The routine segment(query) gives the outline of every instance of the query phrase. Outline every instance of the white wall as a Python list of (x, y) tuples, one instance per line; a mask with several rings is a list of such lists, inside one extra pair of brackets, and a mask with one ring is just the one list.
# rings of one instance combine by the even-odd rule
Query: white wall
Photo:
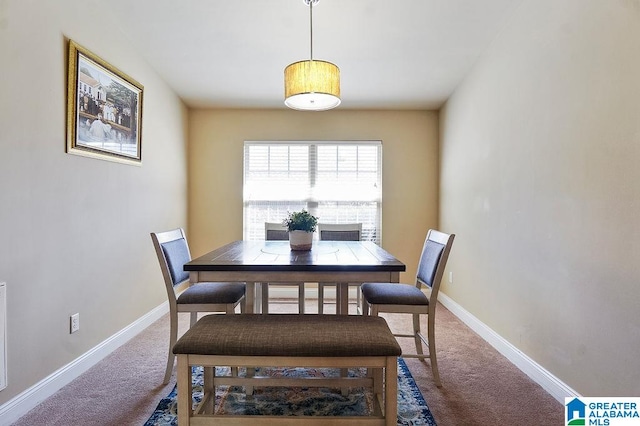
[(590, 396), (636, 396), (640, 394), (640, 290), (640, 42), (640, 2), (636, 0), (524, 0), (502, 33), (441, 111), (441, 228), (457, 234), (448, 269), (455, 272), (453, 285), (444, 284), (443, 291), (464, 308), (578, 392)]
[[(109, 4), (80, 0), (45, 1), (26, 0), (0, 1), (0, 281), (7, 281), (8, 387), (0, 393), (0, 405), (15, 396), (117, 332), (166, 300), (166, 294), (149, 235), (151, 231), (186, 225), (186, 108), (171, 90), (139, 56), (105, 11)], [(143, 164), (139, 167), (65, 154), (66, 110), (66, 37), (71, 38), (144, 85), (142, 145)], [(80, 332), (69, 335), (69, 315), (80, 312)]]

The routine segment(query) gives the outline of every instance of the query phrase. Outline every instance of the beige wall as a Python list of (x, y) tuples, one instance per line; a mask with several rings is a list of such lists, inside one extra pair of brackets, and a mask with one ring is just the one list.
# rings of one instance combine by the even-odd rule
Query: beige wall
[(441, 225), (458, 234), (448, 269), (454, 271), (455, 281), (442, 290), (487, 325), (581, 394), (592, 396), (636, 396), (640, 394), (640, 290), (640, 100), (640, 2), (636, 0), (524, 0), (506, 28), (441, 112)]
[(390, 111), (359, 111), (337, 110), (317, 113), (282, 110), (196, 110), (189, 113), (190, 146), (189, 153), (189, 215), (190, 245), (194, 256), (203, 254), (220, 245), (242, 238), (242, 226), (243, 144), (245, 140), (383, 140), (383, 247), (407, 264), (408, 269), (402, 278), (414, 280), (417, 259), (427, 228), (437, 226), (438, 174), (437, 113), (421, 111), (394, 112)]
[[(8, 387), (0, 393), (0, 404), (4, 403), (105, 340), (165, 301), (166, 294), (148, 232), (184, 225), (186, 218), (186, 108), (131, 47), (118, 31), (118, 23), (110, 21), (104, 5), (81, 0), (48, 2), (29, 0), (0, 1), (0, 281), (7, 281)], [(65, 154), (66, 80), (65, 35), (85, 46), (144, 85), (143, 165), (138, 167)], [(80, 332), (69, 335), (69, 315), (80, 312)]]

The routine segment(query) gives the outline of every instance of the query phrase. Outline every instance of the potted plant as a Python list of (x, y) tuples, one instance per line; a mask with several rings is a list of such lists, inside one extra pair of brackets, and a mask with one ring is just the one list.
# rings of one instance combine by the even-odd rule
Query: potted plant
[(290, 245), (292, 250), (311, 250), (313, 235), (316, 229), (318, 218), (312, 215), (304, 209), (296, 212), (289, 212), (287, 217), (283, 222), (284, 226), (286, 226), (289, 232)]

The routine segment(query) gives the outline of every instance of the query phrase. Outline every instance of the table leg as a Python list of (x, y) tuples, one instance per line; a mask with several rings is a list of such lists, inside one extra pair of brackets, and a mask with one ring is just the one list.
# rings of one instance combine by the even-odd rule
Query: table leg
[(256, 302), (255, 298), (256, 292), (256, 282), (246, 282), (245, 303), (245, 313), (250, 314), (255, 312), (256, 306), (255, 307)]
[(261, 308), (261, 313), (264, 314), (268, 314), (269, 310), (269, 283), (267, 282), (262, 282), (261, 284), (260, 282), (261, 288), (261, 297), (262, 301)]
[(337, 314), (348, 315), (348, 307), (349, 297), (348, 290), (349, 288), (348, 283), (337, 283), (337, 289), (336, 287), (337, 297), (337, 306), (336, 304)]

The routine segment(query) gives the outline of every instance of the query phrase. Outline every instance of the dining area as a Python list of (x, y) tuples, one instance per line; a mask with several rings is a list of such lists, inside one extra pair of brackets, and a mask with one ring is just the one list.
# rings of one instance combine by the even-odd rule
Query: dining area
[[(377, 107), (358, 102), (358, 94), (375, 96), (395, 93), (386, 83), (369, 92), (344, 86), (343, 109), (322, 113), (292, 112), (282, 105), (281, 90), (269, 91), (268, 86), (282, 87), (282, 68), (291, 61), (275, 57), (286, 54), (301, 60), (300, 50), (271, 42), (265, 26), (290, 43), (288, 24), (305, 22), (266, 4), (267, 14), (230, 9), (227, 2), (200, 2), (210, 13), (166, 8), (109, 4), (112, 14), (78, 0), (41, 4), (9, 0), (5, 7), (7, 75), (3, 168), (4, 199), (2, 283), (6, 283), (4, 368), (0, 373), (0, 418), (10, 423), (32, 410), (49, 413), (43, 424), (54, 424), (51, 416), (108, 407), (92, 417), (68, 419), (58, 424), (124, 424), (105, 416), (113, 412), (133, 416), (127, 402), (149, 400), (165, 376), (171, 320), (168, 296), (148, 234), (184, 227), (194, 260), (232, 242), (257, 240), (246, 229), (258, 235), (265, 221), (279, 221), (267, 214), (287, 199), (271, 190), (284, 173), (296, 180), (285, 189), (290, 201), (328, 203), (320, 217), (332, 222), (364, 220), (362, 216), (340, 216), (356, 202), (381, 206), (369, 215), (380, 222), (379, 246), (406, 265), (398, 282), (413, 283), (427, 228), (458, 233), (438, 299), (436, 334), (442, 389), (435, 386), (429, 361), (407, 360), (437, 419), (453, 424), (520, 424), (549, 412), (543, 423), (560, 423), (564, 395), (634, 395), (639, 380), (627, 371), (638, 363), (628, 336), (638, 326), (636, 289), (639, 275), (634, 263), (640, 181), (634, 162), (638, 139), (636, 110), (638, 17), (629, 2), (566, 2), (552, 10), (535, 1), (494, 3), (490, 6), (432, 11), (424, 1), (400, 8), (390, 1), (348, 11), (376, 37), (363, 37), (360, 26), (346, 25), (350, 34), (320, 31), (318, 41), (372, 45), (359, 51), (377, 59), (364, 71), (345, 66), (345, 56), (327, 47), (327, 57), (341, 67), (345, 81), (375, 82), (376, 63), (400, 64), (398, 46), (441, 54), (469, 67), (445, 90), (437, 90), (440, 100), (408, 106), (384, 101)], [(142, 162), (136, 165), (64, 153), (74, 113), (68, 36), (144, 86), (139, 124)], [(329, 314), (336, 311), (335, 283), (253, 282), (251, 310), (261, 315), (265, 299), (269, 313), (300, 313), (300, 299), (306, 315), (318, 313), (318, 299)], [(165, 29), (174, 18), (183, 19), (191, 30), (208, 29), (216, 36), (194, 37), (208, 46), (192, 56), (177, 48), (189, 75), (202, 75), (206, 83), (160, 75), (166, 69), (150, 61), (145, 37), (157, 40), (161, 52), (168, 52), (166, 40), (186, 44)], [(379, 179), (365, 191), (345, 178), (369, 172), (357, 161), (334, 161), (329, 143), (347, 151), (371, 141), (380, 141)], [(116, 350), (144, 334), (151, 337), (103, 371), (110, 372), (68, 393), (69, 399), (44, 410), (39, 404)], [(340, 188), (358, 188), (353, 198), (331, 188), (320, 193), (340, 197), (312, 198), (320, 192), (296, 191), (308, 164), (311, 183), (337, 176), (327, 165), (346, 165), (336, 179)], [(417, 66), (418, 79), (395, 79), (412, 93), (442, 79)], [(236, 317), (247, 299), (247, 282), (230, 282), (231, 303)], [(601, 322), (587, 308), (601, 305), (597, 290), (604, 282), (611, 302)], [(274, 162), (263, 153), (298, 153), (309, 154), (297, 162)], [(423, 31), (446, 29), (449, 36), (409, 36), (410, 22)], [(319, 26), (333, 23), (328, 2), (317, 9)], [(374, 40), (393, 30), (391, 57)], [(112, 391), (84, 403), (80, 396), (106, 389), (107, 379), (114, 379)], [(209, 82), (222, 85), (213, 95), (215, 106), (202, 102)], [(191, 287), (201, 289), (205, 282), (190, 283), (188, 271), (176, 299)], [(243, 51), (252, 59), (247, 67), (229, 66)], [(172, 390), (174, 375), (165, 389), (142, 416), (146, 418), (159, 400)], [(446, 49), (451, 40), (470, 42), (474, 49)], [(606, 339), (596, 348), (585, 344), (595, 332)], [(181, 306), (181, 323), (189, 327), (191, 307)], [(192, 57), (214, 61), (214, 67), (194, 67)], [(504, 356), (520, 369), (505, 377)], [(256, 94), (268, 96), (275, 104), (251, 103)], [(214, 51), (219, 43), (228, 42), (232, 56)], [(347, 286), (350, 297), (363, 294), (358, 283)], [(191, 81), (197, 86), (189, 97), (179, 88)], [(390, 25), (365, 25), (370, 14)], [(32, 99), (58, 99), (34, 109)], [(397, 316), (378, 311), (392, 327)], [(142, 392), (128, 380), (133, 376), (146, 386)], [(276, 46), (277, 55), (263, 55), (265, 47)], [(236, 34), (252, 38), (251, 43), (237, 43)], [(526, 386), (531, 370), (538, 388)], [(138, 360), (130, 369), (124, 369), (122, 360)], [(95, 24), (111, 29), (107, 39)], [(153, 13), (164, 13), (169, 19), (152, 19)], [(254, 56), (245, 48), (253, 46), (262, 51)], [(331, 154), (315, 167), (312, 159)], [(251, 217), (244, 209), (255, 206), (257, 214)], [(43, 31), (27, 31), (37, 21)], [(473, 331), (493, 346), (487, 349)], [(253, 175), (260, 185), (246, 186)], [(348, 302), (352, 315), (362, 312)], [(425, 20), (452, 25), (427, 25)]]
[[(213, 424), (220, 420), (215, 403), (215, 388), (220, 385), (243, 385), (247, 395), (252, 395), (255, 386), (262, 386), (264, 378), (253, 377), (256, 367), (274, 365), (285, 367), (331, 367), (341, 371), (340, 378), (329, 380), (329, 385), (343, 395), (348, 395), (352, 387), (364, 384), (372, 389), (376, 403), (371, 415), (356, 418), (364, 424), (395, 425), (397, 409), (396, 361), (401, 356), (430, 359), (436, 384), (441, 385), (437, 369), (433, 328), (437, 294), (454, 236), (429, 229), (420, 258), (416, 283), (400, 284), (400, 274), (406, 271), (406, 264), (373, 242), (360, 240), (361, 224), (340, 226), (318, 225), (320, 238), (311, 242), (307, 249), (299, 250), (290, 239), (276, 238), (265, 222), (265, 240), (234, 240), (195, 258), (191, 258), (184, 229), (151, 234), (166, 284), (170, 305), (172, 327), (165, 383), (171, 378), (177, 356), (178, 407), (182, 407), (182, 422), (188, 425), (191, 419), (202, 420), (202, 416)], [(205, 388), (211, 391), (191, 411), (191, 368), (197, 364), (213, 372), (221, 362), (236, 369), (241, 366), (247, 369), (245, 378), (218, 378), (215, 372), (205, 374)], [(270, 312), (270, 307), (277, 303), (269, 289), (273, 286), (294, 287), (289, 295), (298, 294), (296, 315)], [(379, 312), (405, 312), (413, 317), (413, 331), (410, 335), (394, 334)], [(179, 340), (177, 334), (177, 312), (191, 312), (190, 328)], [(255, 424), (279, 424), (278, 419), (241, 415), (233, 420)], [(404, 354), (396, 339), (410, 336), (415, 342), (415, 354)], [(364, 368), (374, 372), (352, 385), (349, 368)], [(351, 424), (354, 419), (312, 416), (314, 421)], [(424, 336), (420, 329), (420, 315), (427, 316), (427, 332)], [(308, 294), (317, 300), (318, 310), (309, 309)], [(329, 286), (335, 289), (334, 297), (325, 299)], [(224, 317), (198, 314), (219, 311)], [(335, 305), (324, 313), (324, 306), (328, 303)], [(297, 420), (306, 421), (308, 416), (300, 416)], [(379, 338), (384, 341), (381, 353)]]

